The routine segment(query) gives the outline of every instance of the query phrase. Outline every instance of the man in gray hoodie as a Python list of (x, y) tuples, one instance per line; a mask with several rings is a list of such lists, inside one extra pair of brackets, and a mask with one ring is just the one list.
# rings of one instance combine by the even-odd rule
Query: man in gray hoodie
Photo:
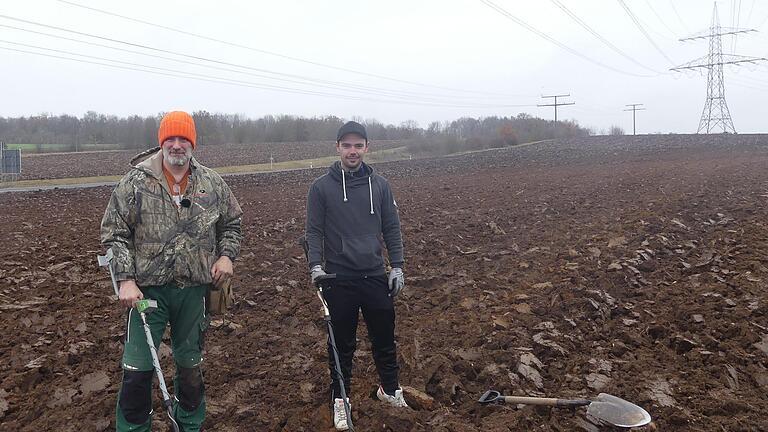
[[(373, 168), (363, 162), (364, 155), (370, 149), (364, 125), (351, 121), (340, 127), (337, 136), (336, 149), (341, 159), (330, 166), (327, 173), (314, 181), (309, 190), (307, 201), (306, 236), (309, 248), (308, 255), (312, 281), (327, 272), (338, 275), (324, 294), (330, 311), (347, 396), (350, 392), (353, 357), (356, 347), (356, 331), (360, 309), (366, 323), (372, 347), (373, 357), (381, 381), (376, 397), (396, 407), (407, 407), (398, 380), (398, 367), (395, 337), (395, 316), (393, 300), (404, 288), (403, 263), (403, 247), (397, 206), (387, 180), (375, 173)], [(329, 363), (335, 426), (337, 430), (347, 430), (347, 419), (329, 344)], [(391, 267), (388, 276), (383, 257), (382, 242), (386, 245)]]

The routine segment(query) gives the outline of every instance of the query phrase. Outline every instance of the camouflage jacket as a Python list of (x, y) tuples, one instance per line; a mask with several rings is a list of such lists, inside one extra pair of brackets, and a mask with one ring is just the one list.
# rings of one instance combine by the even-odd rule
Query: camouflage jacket
[(135, 280), (139, 286), (161, 285), (175, 281), (180, 287), (212, 283), (211, 268), (219, 256), (227, 256), (234, 260), (240, 252), (242, 210), (227, 184), (216, 172), (198, 163), (194, 158), (190, 161), (191, 171), (187, 188), (182, 199), (187, 199), (190, 205), (178, 207), (174, 202), (162, 170), (162, 152), (156, 151), (154, 155), (133, 167), (120, 181), (113, 192), (101, 223), (101, 242), (106, 247), (111, 247), (114, 255), (113, 268), (117, 280)]

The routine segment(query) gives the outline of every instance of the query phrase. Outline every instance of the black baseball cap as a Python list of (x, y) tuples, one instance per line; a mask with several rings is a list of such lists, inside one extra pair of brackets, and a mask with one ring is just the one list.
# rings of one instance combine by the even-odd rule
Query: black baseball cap
[(365, 127), (361, 124), (354, 121), (349, 121), (342, 126), (338, 131), (337, 136), (337, 143), (346, 135), (352, 133), (359, 135), (367, 141), (368, 141), (367, 135)]

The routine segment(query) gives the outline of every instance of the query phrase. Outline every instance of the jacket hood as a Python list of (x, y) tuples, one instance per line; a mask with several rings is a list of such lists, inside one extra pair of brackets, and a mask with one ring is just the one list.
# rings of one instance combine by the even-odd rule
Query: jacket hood
[(367, 185), (370, 210), (371, 215), (375, 214), (374, 210), (373, 201), (372, 182), (371, 180), (374, 175), (374, 168), (362, 162), (359, 170), (364, 170), (363, 174), (359, 171), (352, 173), (348, 173), (341, 168), (341, 161), (336, 161), (330, 166), (328, 175), (338, 183), (340, 183), (343, 191), (343, 202), (348, 202), (347, 188), (354, 188)]
[[(131, 159), (130, 163), (133, 167), (142, 171), (159, 179), (164, 178), (162, 161), (163, 163), (163, 154), (159, 146), (144, 151), (138, 154)], [(198, 163), (194, 157), (190, 158), (190, 166), (193, 170), (197, 168)]]
[(364, 170), (364, 174), (358, 175), (356, 171), (354, 176), (351, 173), (343, 171), (341, 161), (337, 160), (329, 167), (329, 174), (335, 181), (342, 182), (343, 178), (342, 173), (344, 173), (346, 178), (345, 181), (351, 183), (359, 181), (367, 181), (368, 178), (374, 176), (374, 168), (366, 163), (361, 162), (360, 170)]

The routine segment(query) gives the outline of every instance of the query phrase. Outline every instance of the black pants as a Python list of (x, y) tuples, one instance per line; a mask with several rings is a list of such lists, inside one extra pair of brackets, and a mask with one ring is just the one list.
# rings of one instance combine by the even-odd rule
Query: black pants
[[(323, 292), (328, 304), (343, 375), (346, 393), (350, 395), (353, 358), (356, 347), (356, 335), (359, 313), (361, 309), (367, 327), (374, 360), (382, 386), (387, 393), (393, 394), (398, 387), (398, 374), (399, 370), (394, 332), (395, 328), (395, 317), (393, 301), (389, 294), (386, 275), (349, 280), (339, 279), (334, 281), (329, 289)], [(336, 374), (333, 354), (329, 339), (328, 347), (332, 394), (336, 398), (341, 397), (339, 383)]]

